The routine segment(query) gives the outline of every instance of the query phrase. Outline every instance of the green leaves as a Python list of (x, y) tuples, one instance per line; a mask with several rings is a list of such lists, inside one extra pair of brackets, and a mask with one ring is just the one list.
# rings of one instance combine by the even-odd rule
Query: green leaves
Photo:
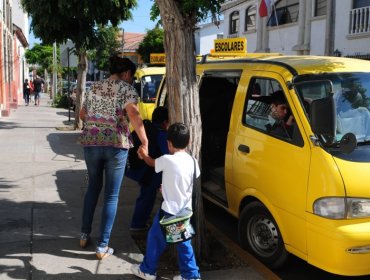
[(52, 64), (53, 52), (53, 47), (50, 45), (45, 45), (35, 44), (33, 48), (32, 49), (26, 50), (25, 56), (27, 61), (27, 63), (35, 65), (40, 65), (42, 69), (48, 69), (50, 68)]
[(149, 63), (150, 59), (150, 53), (164, 53), (164, 48), (163, 41), (164, 33), (163, 29), (157, 28), (153, 28), (155, 29), (149, 30), (147, 31), (147, 35), (146, 35), (141, 43), (140, 42), (139, 48), (137, 52), (141, 55), (142, 58), (145, 63)]
[(56, 1), (42, 0), (22, 0), (21, 3), (26, 12), (30, 15), (32, 19), (31, 28), (34, 32), (35, 36), (39, 38), (45, 43), (51, 43), (55, 42), (60, 43), (64, 42), (70, 38), (75, 44), (77, 49), (80, 48), (87, 49), (94, 48), (97, 39), (95, 30), (98, 24), (105, 25), (110, 23), (114, 26), (118, 25), (123, 20), (129, 20), (132, 16), (130, 10), (138, 5), (136, 0), (60, 0)]

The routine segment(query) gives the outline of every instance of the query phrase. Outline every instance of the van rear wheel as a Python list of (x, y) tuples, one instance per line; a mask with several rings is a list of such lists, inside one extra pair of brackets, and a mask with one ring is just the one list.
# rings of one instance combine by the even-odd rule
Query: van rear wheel
[(259, 202), (252, 202), (243, 209), (239, 222), (239, 240), (242, 247), (247, 250), (262, 262), (271, 268), (275, 269), (281, 267), (285, 262), (288, 256), (288, 253), (285, 248), (283, 240), (276, 222), (265, 206)]

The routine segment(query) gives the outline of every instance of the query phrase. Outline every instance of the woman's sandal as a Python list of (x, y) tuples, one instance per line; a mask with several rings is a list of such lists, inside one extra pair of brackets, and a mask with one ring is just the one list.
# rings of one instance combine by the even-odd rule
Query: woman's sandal
[(89, 235), (85, 233), (81, 233), (80, 238), (80, 247), (82, 248), (86, 248), (89, 242), (90, 238), (90, 236)]
[(109, 247), (97, 247), (96, 251), (96, 255), (99, 260), (101, 260), (111, 255), (113, 255), (114, 251), (114, 249)]

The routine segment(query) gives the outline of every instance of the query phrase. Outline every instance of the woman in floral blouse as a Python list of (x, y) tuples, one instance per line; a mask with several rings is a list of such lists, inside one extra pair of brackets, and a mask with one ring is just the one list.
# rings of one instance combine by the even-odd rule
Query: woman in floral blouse
[(148, 148), (148, 142), (141, 117), (137, 108), (138, 96), (133, 86), (131, 86), (136, 68), (135, 64), (127, 58), (112, 56), (110, 60), (110, 77), (94, 83), (86, 94), (79, 117), (84, 121), (84, 127), (78, 142), (84, 146), (84, 153), (89, 179), (88, 188), (84, 200), (80, 241), (80, 247), (85, 248), (89, 240), (92, 227), (93, 218), (98, 199), (104, 183), (104, 199), (100, 227), (100, 236), (97, 243), (96, 254), (99, 259), (113, 254), (114, 250), (108, 246), (111, 232), (116, 213), (120, 189), (124, 173), (128, 151), (132, 146), (130, 138), (129, 121), (137, 133), (144, 147)]

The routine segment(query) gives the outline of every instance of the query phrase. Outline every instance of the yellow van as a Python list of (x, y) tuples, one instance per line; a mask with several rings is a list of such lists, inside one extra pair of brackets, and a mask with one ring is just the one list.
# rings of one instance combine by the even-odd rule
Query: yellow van
[[(331, 273), (350, 276), (370, 275), (370, 62), (346, 58), (313, 56), (287, 56), (262, 54), (251, 58), (203, 60), (197, 64), (197, 75), (199, 79), (199, 96), (202, 125), (202, 192), (204, 197), (224, 208), (239, 220), (239, 240), (241, 245), (264, 263), (273, 268), (282, 266), (290, 252), (311, 264)], [(157, 101), (160, 106), (166, 106), (166, 90), (163, 86)]]
[(139, 95), (140, 99), (138, 105), (141, 116), (144, 119), (151, 119), (153, 111), (155, 107), (156, 98), (157, 94), (157, 91), (162, 80), (163, 76), (165, 72), (165, 67), (160, 67), (150, 67), (140, 68), (136, 70), (134, 85)]

